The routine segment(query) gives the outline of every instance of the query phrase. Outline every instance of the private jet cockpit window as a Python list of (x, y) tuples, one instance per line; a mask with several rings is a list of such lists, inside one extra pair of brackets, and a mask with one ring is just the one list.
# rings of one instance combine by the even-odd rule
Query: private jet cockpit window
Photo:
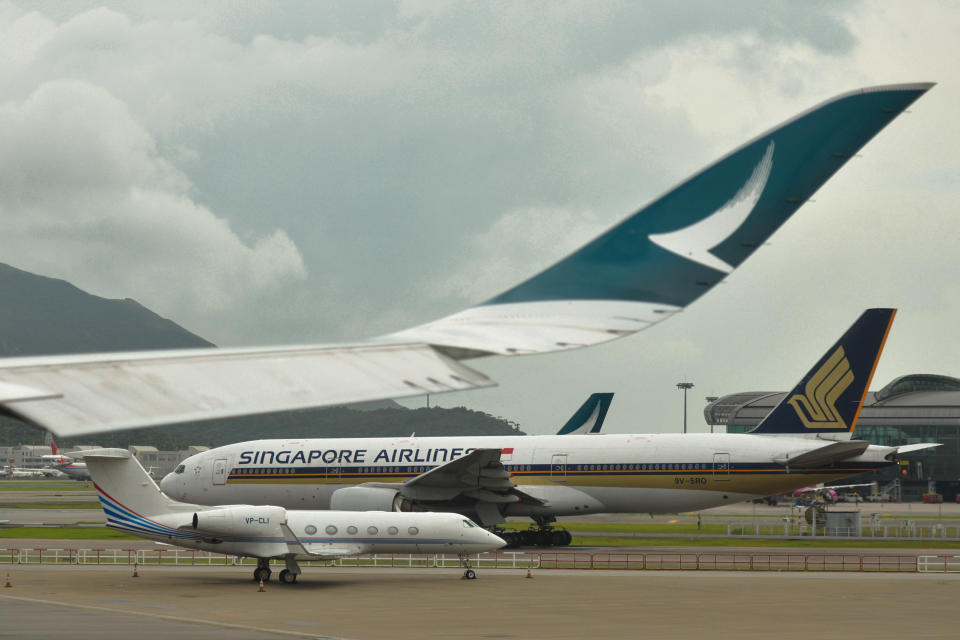
[(461, 521), (464, 528), (475, 528), (479, 526), (470, 520), (469, 519), (465, 519)]

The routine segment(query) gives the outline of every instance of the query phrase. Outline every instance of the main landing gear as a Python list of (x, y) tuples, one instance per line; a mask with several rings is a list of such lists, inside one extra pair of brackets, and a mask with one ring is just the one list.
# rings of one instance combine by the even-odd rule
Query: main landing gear
[(568, 546), (572, 541), (572, 536), (568, 531), (561, 529), (555, 529), (549, 525), (543, 525), (539, 527), (521, 531), (495, 531), (495, 533), (507, 542), (506, 548), (528, 547), (532, 546), (549, 547)]
[[(297, 576), (302, 572), (295, 558), (286, 558), (286, 568), (280, 571), (278, 578), (281, 583), (292, 584), (297, 582)], [(272, 572), (269, 565), (270, 559), (266, 558), (257, 558), (257, 567), (254, 571), (252, 579), (256, 582), (263, 581), (264, 583), (269, 582)]]
[(282, 570), (279, 575), (279, 580), (283, 583), (292, 584), (296, 582), (298, 576), (301, 572), (299, 565), (294, 557), (285, 557), (286, 568)]

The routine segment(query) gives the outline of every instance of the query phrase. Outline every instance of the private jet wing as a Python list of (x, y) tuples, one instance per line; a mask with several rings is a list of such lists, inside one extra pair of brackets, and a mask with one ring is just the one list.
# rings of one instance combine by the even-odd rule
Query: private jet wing
[(262, 349), (212, 349), (0, 359), (0, 404), (5, 412), (66, 437), (136, 427), (488, 387), (495, 383), (460, 361), (480, 356), (532, 354), (567, 350), (601, 343), (640, 331), (682, 310), (733, 271), (859, 149), (932, 86), (929, 82), (864, 88), (828, 100), (741, 146), (548, 269), (486, 302), (434, 322), (358, 344)]

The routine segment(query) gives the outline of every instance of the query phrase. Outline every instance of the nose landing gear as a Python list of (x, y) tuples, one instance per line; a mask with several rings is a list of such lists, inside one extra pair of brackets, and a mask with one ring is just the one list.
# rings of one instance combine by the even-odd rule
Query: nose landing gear
[(477, 576), (475, 571), (471, 567), (469, 559), (467, 558), (465, 554), (458, 554), (458, 556), (461, 566), (465, 568), (463, 576), (464, 579), (471, 580), (476, 579)]
[(265, 558), (257, 558), (257, 566), (253, 573), (253, 579), (256, 583), (260, 581), (269, 582), (272, 572), (269, 566), (269, 559)]

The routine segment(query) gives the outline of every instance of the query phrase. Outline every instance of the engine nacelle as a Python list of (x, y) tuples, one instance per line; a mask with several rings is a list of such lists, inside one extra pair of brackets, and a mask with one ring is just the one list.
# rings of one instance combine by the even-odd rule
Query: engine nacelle
[(339, 489), (332, 493), (330, 506), (330, 510), (361, 511), (402, 511), (403, 499), (398, 490), (389, 488), (356, 486)]
[(192, 521), (193, 528), (201, 532), (225, 536), (282, 537), (283, 535), (280, 525), (286, 522), (287, 517), (285, 508), (274, 506), (259, 506), (240, 505), (195, 512)]

